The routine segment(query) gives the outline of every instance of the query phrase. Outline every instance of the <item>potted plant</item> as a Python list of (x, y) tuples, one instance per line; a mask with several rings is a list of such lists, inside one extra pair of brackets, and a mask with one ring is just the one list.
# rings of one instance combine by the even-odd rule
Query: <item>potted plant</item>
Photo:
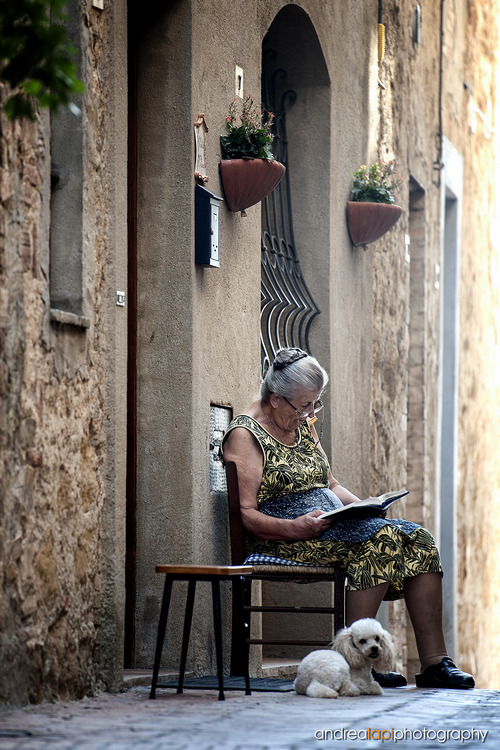
[(347, 202), (347, 222), (353, 246), (366, 245), (377, 240), (393, 227), (402, 213), (402, 208), (395, 204), (393, 192), (402, 184), (402, 179), (395, 172), (395, 164), (393, 160), (386, 162), (377, 162), (368, 167), (363, 165), (355, 172), (351, 189), (351, 200)]
[(260, 201), (273, 190), (285, 174), (285, 167), (274, 159), (272, 152), (273, 136), (272, 132), (273, 114), (267, 112), (264, 119), (261, 110), (255, 106), (254, 99), (248, 95), (243, 102), (238, 123), (237, 103), (236, 99), (231, 103), (226, 121), (226, 134), (220, 137), (223, 158), (220, 163), (221, 178), (227, 203), (231, 211), (242, 211)]

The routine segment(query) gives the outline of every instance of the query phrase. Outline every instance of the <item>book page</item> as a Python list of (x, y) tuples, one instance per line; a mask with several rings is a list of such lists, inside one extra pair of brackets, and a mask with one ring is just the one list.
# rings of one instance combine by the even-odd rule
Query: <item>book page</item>
[[(402, 489), (402, 490), (388, 492), (376, 497), (370, 497), (360, 501), (346, 505), (340, 508), (325, 512), (318, 518), (327, 518), (336, 515), (349, 512), (349, 514), (355, 516), (359, 509), (361, 515), (371, 515), (375, 516), (388, 507), (395, 501), (408, 494), (410, 491)], [(372, 514), (368, 513), (370, 509), (374, 510)]]

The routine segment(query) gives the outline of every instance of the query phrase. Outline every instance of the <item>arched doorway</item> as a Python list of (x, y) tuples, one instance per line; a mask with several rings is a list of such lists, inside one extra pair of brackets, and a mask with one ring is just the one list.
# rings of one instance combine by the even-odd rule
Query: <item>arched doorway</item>
[[(330, 192), (329, 175), (331, 114), (330, 80), (324, 56), (314, 25), (305, 11), (296, 5), (287, 5), (275, 17), (263, 41), (262, 86), (262, 102), (274, 113), (277, 126), (275, 153), (277, 158), (286, 162), (286, 178), (262, 206), (261, 336), (263, 369), (280, 346), (300, 346), (314, 353), (323, 345), (328, 350), (328, 315), (322, 325), (320, 313), (322, 302), (327, 308), (329, 295), (327, 270), (330, 260)], [(265, 637), (287, 640), (306, 638), (312, 623), (276, 615), (263, 622)], [(311, 648), (278, 644), (264, 647), (263, 658), (300, 659)], [(290, 586), (283, 588), (278, 584), (263, 584), (262, 596), (264, 607), (290, 600)], [(311, 606), (320, 597), (324, 605), (332, 594), (331, 584), (318, 583), (307, 585)], [(333, 639), (333, 618), (322, 618), (314, 622), (315, 637), (326, 640)], [(304, 605), (304, 587), (300, 586), (300, 601)]]
[(308, 15), (297, 5), (288, 5), (278, 13), (264, 39), (262, 51), (262, 97), (265, 107), (275, 114), (275, 156), (287, 166), (286, 176), (278, 188), (263, 202), (262, 223), (262, 299), (261, 330), (263, 369), (280, 346), (299, 346), (310, 350), (311, 325), (321, 310), (311, 287), (308, 280), (314, 281), (324, 253), (325, 262), (328, 255), (329, 183), (327, 169), (320, 168), (329, 164), (330, 116), (330, 83), (326, 64), (316, 32)]

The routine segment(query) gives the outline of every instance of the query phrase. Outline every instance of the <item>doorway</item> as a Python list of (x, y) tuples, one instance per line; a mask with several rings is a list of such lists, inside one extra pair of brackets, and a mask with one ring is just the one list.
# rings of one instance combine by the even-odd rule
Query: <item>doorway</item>
[[(262, 48), (262, 99), (266, 108), (274, 114), (275, 136), (274, 149), (276, 158), (284, 163), (287, 169), (285, 177), (278, 187), (262, 204), (261, 332), (262, 352), (262, 371), (266, 369), (278, 349), (284, 346), (296, 346), (312, 351), (310, 340), (320, 308), (315, 296), (321, 296), (317, 267), (328, 263), (329, 249), (328, 245), (329, 187), (327, 178), (330, 155), (330, 82), (325, 60), (314, 26), (305, 11), (294, 5), (288, 5), (278, 13), (264, 38)], [(310, 282), (316, 282), (314, 291)]]
[(136, 562), (136, 483), (137, 461), (137, 274), (137, 79), (138, 53), (137, 12), (136, 3), (131, 1), (128, 8), (128, 149), (127, 176), (127, 244), (128, 282), (127, 294), (128, 306), (127, 329), (128, 342), (127, 347), (127, 448), (126, 471), (126, 536), (125, 559), (125, 603), (124, 626), (124, 668), (131, 668), (135, 666), (135, 622), (136, 588), (135, 576)]
[(463, 170), (463, 158), (447, 140), (443, 137), (443, 161), (445, 165), (442, 175), (441, 218), (442, 229), (440, 283), (441, 295), (440, 348), (440, 403), (438, 429), (438, 469), (437, 496), (440, 501), (440, 516), (441, 520), (440, 543), (443, 568), (446, 572), (443, 578), (444, 630), (447, 645), (451, 653), (455, 653), (457, 642), (457, 498), (458, 389), (460, 290), (460, 262), (461, 248), (460, 235)]
[[(287, 5), (276, 15), (263, 41), (262, 50), (262, 100), (278, 121), (275, 146), (277, 158), (286, 160), (286, 177), (262, 207), (261, 325), (262, 365), (264, 370), (281, 346), (298, 346), (311, 351), (328, 350), (328, 315), (325, 326), (318, 325), (322, 303), (327, 307), (329, 296), (327, 269), (330, 263), (329, 225), (330, 209), (330, 185), (329, 180), (331, 108), (330, 80), (325, 60), (315, 28), (306, 12), (296, 5)], [(264, 619), (264, 638), (307, 639), (308, 619), (275, 616)], [(289, 586), (264, 582), (262, 589), (262, 601), (265, 606), (287, 603), (294, 606)], [(311, 648), (299, 646), (267, 645), (262, 652), (265, 659), (299, 659)], [(325, 606), (332, 597), (332, 584), (317, 583), (305, 586), (311, 607), (320, 598)], [(323, 618), (315, 624), (315, 636), (320, 639), (333, 639), (333, 618)], [(303, 589), (296, 603), (305, 604)]]

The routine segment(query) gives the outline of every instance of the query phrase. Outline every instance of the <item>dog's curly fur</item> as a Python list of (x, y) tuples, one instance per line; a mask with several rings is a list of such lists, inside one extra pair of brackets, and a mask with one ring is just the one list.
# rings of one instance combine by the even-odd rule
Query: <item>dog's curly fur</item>
[(355, 622), (348, 628), (344, 628), (338, 632), (329, 650), (319, 650), (311, 652), (300, 663), (294, 685), (296, 693), (318, 698), (335, 698), (339, 695), (352, 696), (363, 694), (383, 695), (383, 690), (373, 678), (371, 672), (372, 667), (379, 672), (389, 671), (393, 668), (394, 656), (392, 637), (375, 619), (365, 618)]

